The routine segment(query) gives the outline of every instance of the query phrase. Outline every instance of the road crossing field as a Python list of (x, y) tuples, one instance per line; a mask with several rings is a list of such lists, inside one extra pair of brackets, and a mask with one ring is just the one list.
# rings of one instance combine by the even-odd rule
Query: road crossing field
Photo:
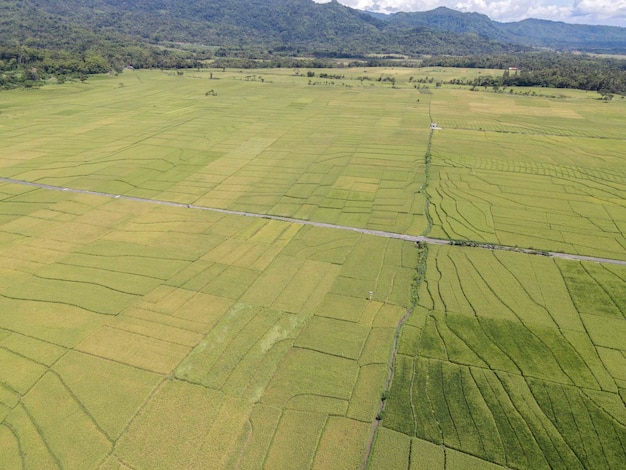
[[(589, 92), (550, 90), (474, 91), (458, 86), (415, 83), (426, 76), (437, 81), (479, 73), (472, 70), (385, 68), (311, 70), (243, 70), (127, 71), (118, 75), (0, 95), (0, 224), (0, 468), (338, 468), (475, 469), (620, 468), (626, 457), (626, 265), (536, 255), (553, 251), (625, 261), (624, 99), (602, 102)], [(433, 237), (407, 242), (393, 234)]]

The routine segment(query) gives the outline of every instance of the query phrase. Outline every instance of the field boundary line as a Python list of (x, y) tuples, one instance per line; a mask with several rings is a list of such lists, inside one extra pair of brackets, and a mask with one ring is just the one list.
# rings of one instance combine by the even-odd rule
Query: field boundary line
[(614, 140), (626, 140), (624, 137), (615, 137), (595, 135), (582, 135), (571, 133), (568, 134), (564, 133), (543, 133), (530, 130), (526, 132), (522, 131), (507, 130), (487, 129), (463, 127), (446, 127), (446, 129), (457, 130), (484, 132), (507, 134), (528, 135), (554, 137), (571, 137), (589, 139)]
[(96, 196), (145, 203), (207, 211), (230, 215), (268, 219), (298, 224), (360, 233), (374, 236), (435, 245), (449, 245), (494, 250), (508, 251), (533, 255), (539, 255), (576, 261), (585, 261), (621, 265), (626, 266), (626, 260), (615, 259), (548, 251), (531, 248), (521, 248), (483, 242), (434, 238), (421, 235), (413, 235), (327, 223), (268, 214), (264, 214), (197, 205), (111, 193), (58, 186), (4, 177), (0, 177), (0, 183), (16, 184), (41, 189)]

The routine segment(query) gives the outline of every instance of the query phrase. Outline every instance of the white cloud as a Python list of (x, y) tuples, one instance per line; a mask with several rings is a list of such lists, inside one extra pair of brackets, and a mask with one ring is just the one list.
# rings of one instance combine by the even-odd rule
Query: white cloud
[[(485, 14), (494, 20), (503, 22), (518, 21), (527, 18), (535, 18), (586, 24), (603, 24), (626, 27), (626, 0), (339, 0), (342, 4), (358, 9), (386, 13), (391, 13), (401, 11), (428, 11), (443, 6), (465, 12), (476, 12)], [(328, 0), (313, 0), (321, 3)]]
[(572, 13), (573, 17), (593, 18), (605, 23), (626, 26), (626, 0), (579, 0), (574, 2)]

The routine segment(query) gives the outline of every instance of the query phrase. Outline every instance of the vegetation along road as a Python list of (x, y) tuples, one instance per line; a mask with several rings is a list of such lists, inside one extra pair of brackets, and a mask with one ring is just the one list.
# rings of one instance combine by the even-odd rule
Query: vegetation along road
[(352, 231), (375, 236), (429, 244), (465, 246), (493, 250), (512, 251), (522, 253), (552, 257), (571, 260), (613, 264), (626, 266), (626, 261), (599, 257), (586, 256), (559, 252), (547, 251), (529, 248), (522, 248), (486, 243), (459, 241), (396, 233), (313, 221), (273, 215), (216, 208), (190, 204), (186, 204), (169, 201), (123, 195), (64, 187), (8, 178), (0, 177), (1, 182), (16, 184), (57, 191), (61, 191), (142, 202), (216, 212), (233, 215), (262, 218), (318, 227)]

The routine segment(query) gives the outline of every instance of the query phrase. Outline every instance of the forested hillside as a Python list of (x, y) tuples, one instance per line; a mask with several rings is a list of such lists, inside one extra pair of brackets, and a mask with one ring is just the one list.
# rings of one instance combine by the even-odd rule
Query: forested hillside
[(2, 43), (19, 42), (46, 48), (88, 47), (97, 41), (125, 38), (149, 44), (165, 44), (179, 42), (225, 47), (229, 49), (244, 48), (260, 51), (361, 56), (373, 53), (430, 54), (451, 54), (488, 53), (519, 50), (518, 46), (496, 42), (492, 39), (468, 33), (438, 31), (420, 26), (401, 28), (335, 2), (320, 5), (309, 0), (198, 0), (187, 2), (180, 0), (142, 0), (131, 2), (119, 0), (96, 0), (89, 2), (82, 0), (25, 0), (21, 1), (0, 1), (2, 16), (0, 39)]
[(552, 48), (560, 50), (573, 50), (591, 52), (620, 53), (626, 52), (626, 28), (591, 25), (579, 25), (536, 19), (527, 19), (519, 22), (503, 23), (490, 20), (486, 15), (475, 13), (464, 13), (443, 7), (434, 10), (425, 12), (399, 13), (387, 16), (375, 15), (375, 17), (395, 26), (403, 28), (412, 27), (427, 27), (433, 30), (458, 33), (474, 33), (488, 39), (506, 43), (513, 43), (531, 47)]

